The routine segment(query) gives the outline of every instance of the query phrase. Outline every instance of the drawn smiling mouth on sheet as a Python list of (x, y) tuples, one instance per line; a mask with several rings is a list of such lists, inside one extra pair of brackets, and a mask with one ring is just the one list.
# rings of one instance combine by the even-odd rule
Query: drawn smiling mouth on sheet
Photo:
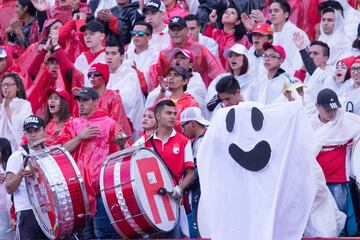
[[(260, 171), (265, 168), (268, 164), (271, 156), (271, 147), (269, 143), (265, 140), (261, 140), (249, 151), (245, 151), (236, 144), (232, 142), (229, 146), (228, 150), (231, 157), (242, 167), (250, 171), (254, 171), (255, 172)], [(260, 131), (263, 125), (264, 117), (263, 113), (257, 108), (253, 107), (251, 110), (251, 118), (252, 126), (255, 131)], [(235, 111), (233, 107), (228, 113), (226, 117), (226, 128), (229, 133), (233, 131), (235, 123), (236, 118), (235, 117)]]

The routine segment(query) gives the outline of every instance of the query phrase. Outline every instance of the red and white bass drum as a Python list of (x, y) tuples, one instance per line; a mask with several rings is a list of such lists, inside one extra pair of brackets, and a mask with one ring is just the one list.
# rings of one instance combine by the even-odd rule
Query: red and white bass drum
[(158, 194), (159, 188), (164, 188), (169, 191), (173, 189), (174, 185), (171, 176), (168, 172), (162, 161), (158, 159), (157, 155), (148, 149), (139, 147), (133, 147), (115, 153), (109, 156), (101, 168), (100, 181), (101, 195), (108, 215), (113, 226), (120, 235), (124, 238), (147, 238), (154, 234), (161, 232), (169, 232), (175, 227), (179, 214), (179, 204), (167, 194), (163, 196)]
[(33, 208), (33, 211), (39, 225), (47, 237), (51, 239), (61, 239), (73, 233), (81, 230), (85, 225), (89, 211), (87, 195), (82, 177), (76, 164), (70, 153), (60, 146), (54, 146), (29, 155), (28, 164), (33, 168), (34, 176), (26, 178), (26, 182), (29, 198)]

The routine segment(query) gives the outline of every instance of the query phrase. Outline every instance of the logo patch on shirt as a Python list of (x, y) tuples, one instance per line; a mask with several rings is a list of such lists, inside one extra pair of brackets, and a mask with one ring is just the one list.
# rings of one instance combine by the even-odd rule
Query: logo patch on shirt
[(173, 147), (173, 152), (174, 154), (178, 154), (180, 150), (180, 146), (176, 143)]

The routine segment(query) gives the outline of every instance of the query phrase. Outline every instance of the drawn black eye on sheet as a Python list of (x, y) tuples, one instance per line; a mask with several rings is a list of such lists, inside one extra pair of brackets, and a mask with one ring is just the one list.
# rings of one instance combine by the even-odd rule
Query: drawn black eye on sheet
[[(231, 157), (242, 167), (250, 171), (259, 171), (263, 169), (268, 165), (271, 155), (271, 146), (267, 141), (263, 140), (257, 143), (254, 148), (249, 151), (245, 151), (238, 146), (237, 144), (233, 143), (230, 144), (228, 150)], [(264, 116), (260, 109), (253, 107), (251, 111), (251, 120), (252, 126), (255, 131), (259, 131), (263, 128)], [(229, 133), (233, 131), (235, 124), (236, 120), (235, 109), (233, 108), (229, 110), (229, 111), (226, 117), (226, 128)]]

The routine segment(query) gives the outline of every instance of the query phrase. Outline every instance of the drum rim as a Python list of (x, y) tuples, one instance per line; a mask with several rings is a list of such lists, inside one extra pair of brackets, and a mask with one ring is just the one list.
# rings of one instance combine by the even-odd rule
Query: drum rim
[[(85, 188), (84, 181), (81, 174), (79, 169), (75, 161), (71, 155), (63, 146), (59, 145), (55, 145), (29, 155), (31, 157), (35, 157), (35, 161), (39, 164), (41, 163), (36, 160), (36, 156), (46, 153), (49, 153), (54, 150), (58, 150), (62, 152), (68, 159), (75, 174), (78, 179), (77, 183), (79, 184), (81, 191), (83, 199), (84, 205), (83, 207), (85, 211), (85, 223), (89, 215), (89, 207), (87, 195)], [(71, 208), (73, 215), (73, 223), (69, 232), (65, 231), (60, 231), (59, 236), (49, 236), (46, 231), (42, 230), (50, 239), (54, 239), (57, 237), (63, 237), (72, 234), (74, 231), (75, 220), (79, 217), (75, 216), (73, 203), (71, 201)], [(62, 211), (60, 208), (60, 210), (56, 208), (56, 223), (58, 227), (60, 227), (59, 222), (59, 215)], [(40, 169), (44, 172), (48, 175), (50, 175), (46, 166)], [(63, 177), (67, 186), (68, 192), (71, 199), (71, 194), (64, 175)], [(56, 197), (57, 200), (59, 197), (57, 193), (51, 189), (51, 191)], [(38, 214), (34, 214), (39, 223)], [(49, 182), (50, 186), (55, 184)], [(60, 166), (56, 163), (61, 172)], [(57, 160), (49, 154), (53, 158), (55, 162)], [(28, 189), (27, 187), (27, 191), (29, 191)], [(33, 204), (31, 202), (33, 208)]]
[[(89, 215), (89, 203), (85, 186), (84, 179), (83, 179), (78, 166), (75, 161), (71, 154), (63, 147), (62, 146), (58, 148), (67, 156), (69, 160), (78, 179), (78, 183), (79, 183), (82, 195), (84, 201), (85, 219), (85, 223)], [(76, 219), (78, 217), (74, 215), (74, 219)]]
[[(168, 175), (171, 180), (171, 184), (174, 185), (171, 175), (168, 172), (164, 164), (154, 152), (150, 149), (140, 146), (135, 146), (137, 147), (130, 148), (116, 152), (108, 156), (106, 161), (103, 164), (100, 173), (100, 188), (101, 196), (103, 200), (105, 209), (110, 220), (112, 224), (119, 234), (124, 238), (128, 238), (119, 228), (116, 223), (111, 212), (107, 201), (106, 200), (104, 181), (105, 168), (111, 160), (117, 161), (114, 159), (120, 156), (125, 155), (121, 159), (117, 160), (122, 164), (123, 159), (127, 157), (131, 156), (130, 160), (130, 177), (132, 174), (133, 162), (133, 158), (139, 151), (144, 150), (148, 151), (154, 155), (158, 161), (162, 164)], [(142, 215), (150, 227), (159, 232), (164, 232), (163, 230), (158, 228), (156, 225), (151, 222), (148, 216), (146, 214)], [(136, 204), (137, 202), (138, 207), (141, 212), (145, 213), (143, 206), (139, 198), (137, 191), (133, 191), (135, 198)], [(172, 231), (176, 226), (179, 216), (180, 209), (178, 208), (181, 207), (177, 204), (175, 216), (176, 221), (172, 227), (169, 231)], [(144, 231), (139, 225), (139, 227), (142, 231), (149, 236), (154, 235)], [(134, 186), (135, 183), (132, 180), (131, 185), (132, 189), (135, 189)], [(133, 215), (131, 214), (132, 218), (134, 219)], [(158, 233), (153, 233), (156, 234)]]
[[(172, 177), (168, 172), (164, 164), (159, 158), (155, 152), (148, 148), (140, 148), (132, 155), (131, 160), (132, 160), (135, 154), (141, 150), (145, 150), (151, 152), (162, 165), (164, 168), (167, 174), (171, 180), (171, 184), (172, 184), (174, 188), (174, 184), (172, 180)], [(140, 198), (137, 191), (134, 191), (134, 193), (135, 199), (139, 207), (140, 211), (145, 213), (145, 211), (143, 206), (140, 200)], [(175, 221), (173, 226), (172, 227), (169, 231), (169, 232), (173, 230), (176, 226), (179, 217), (180, 207), (178, 203), (177, 205), (175, 215), (175, 217), (176, 221)], [(163, 230), (158, 228), (154, 223), (152, 223), (148, 216), (145, 214), (144, 217), (150, 226), (159, 231), (164, 232)], [(132, 174), (133, 162), (135, 161), (131, 161), (130, 164), (130, 170)], [(135, 182), (131, 182), (132, 188), (135, 189)]]
[(115, 152), (107, 157), (107, 159), (103, 164), (101, 168), (100, 175), (100, 191), (103, 202), (107, 215), (109, 218), (111, 224), (122, 238), (127, 239), (126, 235), (121, 231), (117, 225), (113, 216), (111, 212), (107, 200), (106, 202), (106, 197), (105, 193), (106, 193), (104, 185), (104, 179), (105, 169), (109, 162), (116, 157), (117, 157), (119, 152)]
[[(49, 231), (46, 231), (46, 229), (44, 229), (44, 225), (46, 226), (39, 216), (40, 215), (34, 206), (33, 202), (31, 197), (29, 196), (30, 203), (31, 203), (32, 209), (32, 210), (37, 221), (44, 234), (51, 239), (55, 239), (56, 237), (56, 235), (55, 234), (49, 235)], [(44, 175), (49, 174), (47, 171), (46, 167), (40, 167), (40, 165), (44, 166), (45, 165), (35, 159), (34, 160), (39, 165), (40, 169), (44, 172)], [(59, 212), (57, 207), (55, 207), (55, 211), (56, 215), (55, 219), (55, 223), (59, 228)], [(53, 184), (54, 186), (53, 180), (47, 178), (52, 194), (56, 195), (56, 199), (58, 198), (57, 194), (53, 190), (51, 187)], [(28, 178), (26, 178), (26, 185), (28, 185)], [(39, 154), (35, 154), (31, 156), (36, 156), (40, 154), (40, 151)], [(27, 190), (28, 194), (29, 195), (29, 189), (27, 186)], [(41, 154), (46, 153), (46, 151), (42, 151)], [(56, 205), (57, 201), (56, 200), (55, 205)], [(60, 228), (60, 232), (61, 234), (61, 230)]]

